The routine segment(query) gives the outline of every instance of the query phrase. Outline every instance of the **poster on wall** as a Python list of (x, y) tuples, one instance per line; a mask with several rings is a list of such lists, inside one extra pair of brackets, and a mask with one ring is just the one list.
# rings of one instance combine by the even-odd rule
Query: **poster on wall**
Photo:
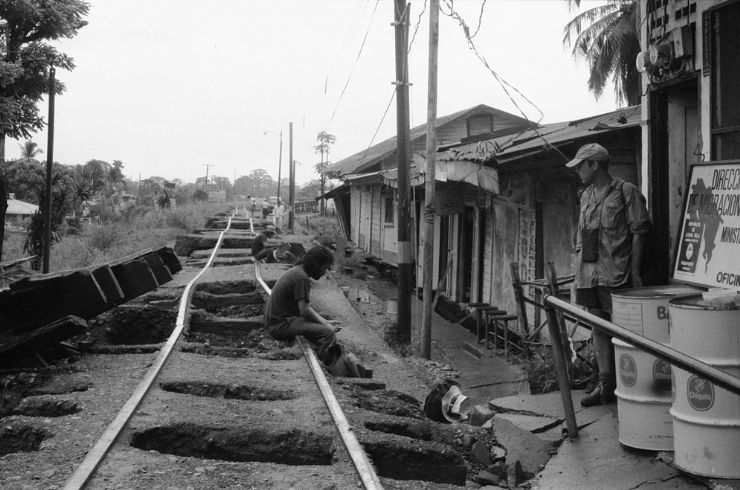
[(709, 287), (718, 287), (740, 290), (740, 162), (732, 163), (710, 163), (692, 166), (682, 218), (677, 250), (673, 271), (674, 279), (687, 283)]

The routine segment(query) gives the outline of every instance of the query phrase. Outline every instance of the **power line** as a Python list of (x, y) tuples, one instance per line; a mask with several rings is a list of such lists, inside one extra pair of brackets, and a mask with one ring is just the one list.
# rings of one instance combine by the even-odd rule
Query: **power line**
[[(531, 129), (544, 141), (546, 146), (553, 149), (563, 157), (566, 162), (571, 160), (541, 135), (537, 127), (544, 117), (543, 111), (519, 90), (504, 79), (491, 67), (472, 39), (468, 25), (462, 17), (454, 8), (454, 0), (443, 0), (450, 12), (445, 12), (440, 5), (440, 11), (445, 15), (457, 20), (462, 29), (467, 41), (469, 48), (483, 64), (488, 71), (492, 74), (514, 106), (527, 121), (531, 123), (533, 122), (527, 115), (512, 95), (509, 88), (516, 93), (538, 112), (540, 116)], [(479, 26), (475, 34), (480, 30), (480, 24)], [(481, 17), (483, 10), (483, 5), (481, 11)], [(481, 21), (482, 17), (478, 20)]]
[(330, 126), (339, 107), (341, 103), (344, 94), (351, 80), (353, 74), (358, 62), (361, 55), (371, 28), (374, 17), (380, 0), (376, 0), (371, 17), (360, 48), (348, 77), (347, 81), (344, 86), (340, 94), (339, 98), (332, 114), (329, 121), (326, 125), (326, 129)]

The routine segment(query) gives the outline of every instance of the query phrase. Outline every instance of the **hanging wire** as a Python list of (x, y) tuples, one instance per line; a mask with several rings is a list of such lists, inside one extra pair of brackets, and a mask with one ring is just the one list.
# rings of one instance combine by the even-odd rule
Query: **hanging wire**
[(326, 123), (326, 128), (328, 129), (332, 122), (340, 105), (346, 90), (350, 82), (365, 45), (380, 0), (376, 0), (367, 28), (357, 55), (347, 80), (341, 92), (336, 105), (327, 125)]
[[(519, 112), (528, 122), (533, 123), (531, 128), (539, 138), (543, 140), (546, 146), (557, 152), (567, 162), (571, 160), (560, 150), (551, 144), (539, 131), (537, 127), (544, 117), (543, 111), (517, 88), (509, 83), (498, 73), (492, 68), (473, 40), (468, 25), (462, 17), (454, 8), (454, 0), (443, 0), (448, 10), (446, 12), (440, 3), (440, 11), (445, 15), (457, 21), (461, 27), (466, 38), (469, 48), (499, 84), (506, 95)], [(539, 118), (533, 122), (528, 116), (513, 96), (512, 91), (517, 94), (526, 102), (539, 113)], [(480, 30), (480, 25), (476, 33)]]

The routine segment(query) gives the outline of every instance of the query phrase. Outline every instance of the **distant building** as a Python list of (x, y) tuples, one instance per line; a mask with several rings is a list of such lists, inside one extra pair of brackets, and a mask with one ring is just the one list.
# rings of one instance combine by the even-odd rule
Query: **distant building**
[(6, 212), (5, 223), (9, 226), (23, 226), (39, 208), (38, 206), (15, 199), (11, 196), (8, 200), (8, 207)]

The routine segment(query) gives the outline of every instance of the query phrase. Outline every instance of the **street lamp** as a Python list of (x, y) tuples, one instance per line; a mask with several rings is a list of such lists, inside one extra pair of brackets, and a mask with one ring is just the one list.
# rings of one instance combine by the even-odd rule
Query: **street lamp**
[(264, 131), (263, 134), (266, 135), (269, 133), (272, 134), (278, 134), (280, 138), (279, 154), (278, 171), (277, 194), (277, 198), (279, 202), (280, 198), (281, 176), (282, 149), (282, 129), (280, 132), (268, 131)]

